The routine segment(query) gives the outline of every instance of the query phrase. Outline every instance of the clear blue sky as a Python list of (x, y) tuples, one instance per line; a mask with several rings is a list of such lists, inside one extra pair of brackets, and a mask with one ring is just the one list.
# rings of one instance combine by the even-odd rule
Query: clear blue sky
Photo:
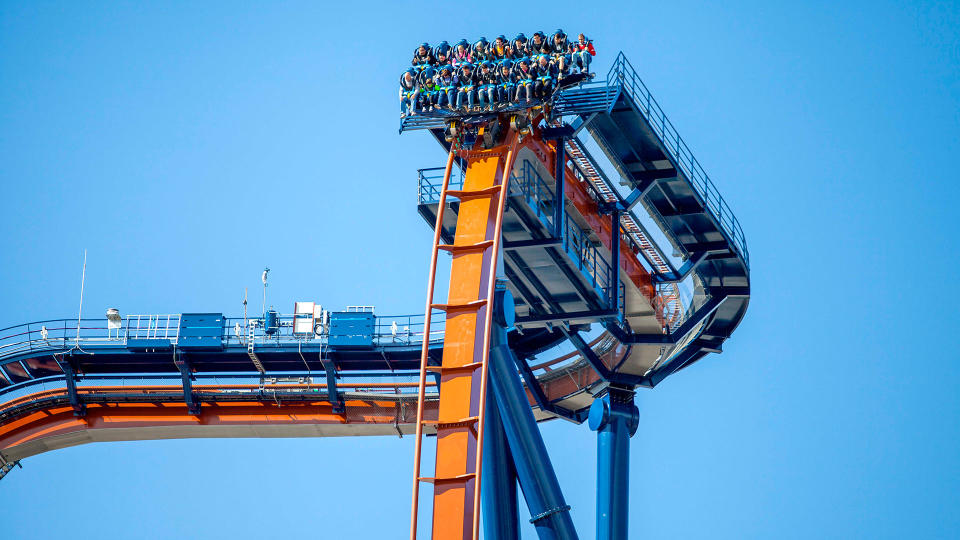
[[(960, 10), (956, 2), (805, 2), (786, 7), (770, 2), (678, 2), (538, 2), (479, 10), (483, 3), (342, 3), (0, 2), (0, 254), (0, 326), (76, 314), (82, 248), (90, 249), (85, 309), (95, 315), (114, 305), (126, 313), (213, 311), (240, 314), (243, 287), (256, 291), (263, 266), (273, 268), (269, 299), (288, 311), (294, 300), (315, 300), (332, 307), (373, 303), (381, 313), (417, 312), (422, 305), (431, 233), (415, 212), (415, 169), (442, 163), (440, 147), (423, 133), (397, 136), (396, 80), (417, 42), (554, 29), (585, 32), (597, 41), (597, 72), (604, 72), (618, 50), (624, 50), (739, 216), (752, 254), (753, 297), (746, 319), (720, 354), (637, 396), (642, 418), (632, 447), (631, 532), (635, 538), (955, 538), (960, 524), (960, 355), (950, 336), (957, 336), (960, 124)], [(30, 458), (0, 484), (2, 538), (376, 538), (402, 538), (407, 524), (413, 440), (382, 439), (200, 440), (87, 445)], [(595, 437), (586, 427), (553, 421), (542, 428), (582, 538), (593, 537)]]

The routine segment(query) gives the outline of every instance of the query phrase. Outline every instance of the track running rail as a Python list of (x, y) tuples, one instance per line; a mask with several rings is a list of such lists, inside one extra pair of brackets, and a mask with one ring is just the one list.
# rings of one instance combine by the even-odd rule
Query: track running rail
[[(506, 136), (507, 143), (487, 150), (460, 151), (460, 157), (468, 163), (463, 190), (450, 190), (449, 181), (455, 152), (449, 154), (440, 193), (440, 203), (432, 250), (426, 309), (428, 318), (435, 308), (448, 312), (447, 333), (441, 367), (429, 366), (426, 347), (421, 352), (421, 381), (425, 381), (427, 370), (439, 371), (441, 378), (441, 400), (437, 422), (437, 453), (435, 477), (421, 477), (423, 419), (419, 419), (415, 452), (414, 488), (411, 513), (411, 540), (415, 540), (417, 535), (420, 483), (428, 481), (434, 485), (433, 538), (466, 538), (468, 527), (472, 538), (479, 539), (480, 494), (488, 360), (493, 328), (492, 301), (495, 287), (503, 219), (509, 190), (509, 180), (516, 154), (518, 135), (512, 129)], [(453, 256), (448, 304), (434, 304), (437, 257), (440, 250), (449, 251)], [(460, 199), (461, 203), (456, 236), (452, 245), (441, 245), (443, 216), (448, 195)], [(473, 386), (479, 381), (479, 393)]]

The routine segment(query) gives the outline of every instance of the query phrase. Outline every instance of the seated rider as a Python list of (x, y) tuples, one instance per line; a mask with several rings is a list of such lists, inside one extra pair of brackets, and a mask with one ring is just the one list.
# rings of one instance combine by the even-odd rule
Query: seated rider
[(536, 70), (531, 67), (531, 62), (528, 56), (520, 59), (515, 68), (516, 82), (516, 91), (515, 100), (519, 102), (525, 95), (525, 102), (532, 102), (534, 89), (536, 82)]
[(509, 44), (504, 35), (501, 35), (496, 38), (494, 42), (490, 47), (490, 55), (492, 56), (491, 60), (495, 62), (506, 58), (508, 53), (508, 48)]
[(422, 70), (424, 66), (436, 64), (433, 55), (433, 51), (428, 42), (423, 42), (414, 52), (412, 65)]
[(505, 60), (499, 64), (497, 79), (497, 101), (502, 105), (507, 105), (515, 98), (515, 90), (517, 78), (514, 69), (513, 61)]
[(596, 55), (595, 49), (593, 45), (592, 40), (588, 40), (583, 33), (579, 33), (577, 42), (572, 45), (573, 51), (572, 55), (574, 64), (580, 68), (580, 73), (589, 73), (589, 67), (592, 60), (592, 57)]
[(460, 84), (456, 102), (456, 109), (464, 110), (465, 105), (468, 110), (472, 110), (475, 104), (477, 82), (477, 78), (474, 73), (474, 66), (469, 63), (465, 62), (460, 64), (458, 76)]
[(452, 63), (454, 66), (459, 68), (464, 63), (473, 63), (472, 51), (469, 43), (466, 39), (462, 39), (454, 46), (454, 50), (452, 56)]
[(448, 42), (444, 40), (434, 49), (434, 53), (435, 61), (437, 66), (442, 66), (450, 63), (451, 59), (452, 49)]
[(520, 33), (513, 39), (511, 48), (515, 59), (518, 59), (529, 54), (528, 49), (527, 43), (528, 41), (526, 37), (523, 33)]
[(475, 79), (478, 86), (478, 103), (481, 108), (486, 108), (493, 110), (496, 99), (497, 78), (494, 63), (488, 60), (484, 60), (480, 65), (479, 72)]
[(457, 76), (453, 72), (453, 68), (449, 64), (439, 67), (439, 73), (435, 80), (438, 93), (436, 103), (436, 107), (441, 108), (445, 106), (452, 110), (455, 104), (455, 98), (459, 84)]
[(406, 116), (406, 114), (415, 114), (416, 104), (418, 97), (417, 70), (412, 67), (406, 70), (400, 77), (400, 96), (401, 116)]
[(542, 31), (537, 31), (527, 43), (528, 55), (544, 54), (548, 54), (552, 51), (545, 35)]
[(436, 72), (433, 67), (428, 66), (419, 74), (419, 88), (416, 108), (424, 112), (432, 110), (438, 99), (438, 91), (435, 82)]
[(492, 60), (489, 56), (489, 44), (485, 38), (486, 37), (482, 37), (477, 41), (473, 43), (473, 57), (474, 63), (478, 63), (484, 60)]
[(562, 29), (558, 29), (551, 37), (550, 42), (550, 53), (553, 57), (554, 62), (556, 62), (558, 69), (562, 72), (566, 72), (570, 62), (568, 38)]
[(540, 54), (537, 59), (537, 63), (535, 67), (536, 73), (536, 80), (534, 88), (534, 93), (535, 97), (542, 100), (546, 100), (550, 99), (559, 79), (559, 70), (558, 63), (551, 61), (548, 55)]

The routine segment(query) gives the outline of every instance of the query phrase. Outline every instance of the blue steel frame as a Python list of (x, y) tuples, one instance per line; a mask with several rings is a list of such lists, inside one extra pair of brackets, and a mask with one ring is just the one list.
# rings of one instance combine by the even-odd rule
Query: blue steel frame
[[(633, 190), (624, 198), (611, 183), (602, 191), (588, 181), (603, 214), (609, 214), (614, 226), (611, 261), (619, 261), (619, 234), (641, 255), (656, 287), (681, 283), (696, 272), (709, 298), (695, 310), (691, 309), (661, 334), (635, 334), (624, 323), (623, 305), (618, 300), (619, 264), (604, 264), (607, 297), (616, 314), (593, 313), (616, 339), (626, 345), (656, 344), (676, 346), (672, 354), (647, 375), (624, 374), (605, 366), (576, 330), (561, 323), (587, 314), (561, 313), (556, 305), (550, 305), (556, 316), (541, 313), (526, 319), (560, 323), (557, 328), (604, 381), (611, 383), (605, 395), (595, 401), (589, 412), (590, 427), (598, 432), (597, 539), (627, 539), (629, 440), (638, 427), (638, 412), (632, 401), (635, 386), (653, 387), (664, 378), (712, 351), (718, 353), (722, 344), (743, 315), (749, 295), (749, 252), (739, 221), (622, 52), (619, 54), (604, 80), (562, 92), (554, 103), (554, 116), (577, 115), (572, 125), (543, 128), (542, 137), (557, 139), (562, 150), (564, 138), (573, 137), (599, 115), (612, 115), (615, 106), (626, 104), (638, 112), (673, 168), (662, 169), (644, 161), (641, 171), (623, 177), (634, 179)], [(714, 222), (724, 241), (685, 241), (672, 237), (687, 255), (679, 269), (671, 264), (654, 241), (654, 258), (629, 234), (620, 232), (621, 216), (634, 223), (647, 240), (652, 238), (631, 212), (640, 203), (651, 204), (648, 195), (663, 181), (681, 182), (691, 187), (703, 206), (684, 208), (682, 214), (706, 216), (706, 222)], [(553, 205), (553, 212), (544, 211), (543, 201), (562, 197), (562, 183), (557, 183), (553, 191), (526, 162), (513, 182), (536, 217), (554, 231), (555, 238), (534, 241), (541, 245), (563, 245), (565, 253), (575, 261), (582, 261), (582, 249), (569, 250), (568, 228), (556, 226), (564, 219), (563, 204)], [(527, 362), (515, 357), (516, 363), (535, 401), (545, 411), (558, 412), (554, 403), (547, 402)], [(421, 171), (420, 205), (436, 202), (431, 193), (437, 190)], [(673, 233), (666, 221), (675, 215), (648, 207), (655, 222), (668, 237)], [(524, 299), (536, 297), (508, 269), (507, 276)], [(728, 281), (723, 274), (731, 266), (729, 253), (743, 265), (743, 275), (734, 268)], [(732, 299), (734, 315), (714, 316), (724, 303)], [(577, 159), (595, 162), (577, 140), (581, 150)], [(496, 368), (500, 353), (491, 353), (491, 370)], [(581, 411), (563, 411), (565, 417), (578, 419)], [(561, 150), (557, 157), (560, 169), (565, 161)], [(442, 134), (434, 129), (433, 135), (443, 144)], [(549, 295), (536, 291), (549, 305)], [(690, 228), (690, 236), (704, 233)], [(700, 272), (709, 265), (711, 274)], [(536, 288), (536, 280), (527, 280)], [(591, 135), (601, 136), (591, 128)]]
[[(615, 305), (611, 300), (613, 296), (611, 285), (620, 281), (614, 281), (614, 271), (609, 263), (591, 243), (584, 232), (573, 219), (569, 212), (563, 211), (563, 227), (557, 227), (558, 212), (552, 211), (556, 198), (555, 188), (544, 179), (529, 160), (524, 160), (520, 168), (520, 175), (515, 174), (511, 177), (510, 196), (523, 199), (537, 218), (551, 231), (561, 231), (560, 237), (549, 238), (536, 245), (549, 245), (547, 242), (562, 248), (594, 289), (598, 299), (604, 304), (611, 308)], [(438, 203), (443, 168), (418, 169), (418, 199), (421, 205)], [(456, 182), (451, 178), (450, 189), (461, 189), (463, 180)], [(504, 247), (511, 248), (520, 246), (508, 243)]]
[[(539, 314), (541, 322), (555, 316), (557, 321), (588, 315), (596, 316), (622, 344), (683, 345), (654, 372), (641, 376), (620, 373), (604, 365), (575, 329), (561, 324), (557, 328), (602, 379), (612, 384), (587, 412), (563, 410), (547, 400), (528, 363), (507, 346), (508, 317), (501, 313), (490, 356), (491, 394), (494, 400), (486, 442), (485, 473), (489, 479), (483, 501), (488, 517), (495, 516), (486, 529), (491, 538), (516, 537), (516, 484), (519, 480), (540, 538), (577, 538), (521, 382), (521, 376), (541, 409), (579, 422), (589, 418), (590, 428), (598, 432), (598, 464), (597, 539), (627, 538), (627, 479), (629, 439), (638, 427), (638, 412), (633, 403), (633, 387), (652, 386), (706, 353), (721, 351), (715, 337), (702, 337), (705, 324), (727, 299), (749, 297), (749, 286), (708, 288), (709, 299), (677, 327), (663, 334), (633, 334), (623, 327), (623, 307), (618, 264), (610, 265), (590, 243), (564, 207), (563, 181), (547, 184), (530, 162), (524, 161), (520, 175), (512, 178), (510, 196), (523, 200), (555, 237), (537, 240), (538, 244), (562, 247), (608, 310), (583, 313)], [(39, 384), (62, 382), (76, 415), (85, 413), (76, 388), (79, 381), (179, 380), (190, 413), (198, 413), (203, 396), (193, 390), (194, 381), (226, 378), (261, 380), (261, 393), (265, 373), (200, 373), (193, 364), (196, 357), (182, 338), (200, 338), (199, 348), (226, 354), (246, 347), (249, 320), (221, 318), (223, 327), (198, 329), (179, 318), (176, 335), (170, 338), (171, 325), (164, 326), (165, 336), (142, 334), (128, 325), (112, 335), (102, 320), (53, 320), (0, 329), (0, 398)], [(614, 226), (612, 261), (619, 260), (620, 217), (638, 204), (658, 180), (675, 177), (685, 179), (703, 201), (703, 212), (718, 224), (725, 241), (684, 245), (689, 254), (681, 268), (653, 274), (655, 283), (678, 282), (732, 250), (749, 272), (749, 254), (740, 223), (623, 54), (619, 54), (605, 80), (563, 92), (555, 104), (558, 113), (580, 115), (573, 125), (547, 129), (558, 142), (558, 166), (565, 162), (563, 139), (573, 137), (596, 114), (609, 113), (621, 95), (626, 95), (658, 138), (675, 169), (648, 171), (630, 195), (608, 202), (597, 192), (603, 213), (609, 214)], [(304, 358), (305, 371), (282, 371), (275, 375), (310, 379), (321, 370), (325, 375), (328, 400), (342, 404), (341, 390), (379, 376), (397, 377), (385, 351), (389, 347), (419, 349), (416, 339), (427, 339), (439, 347), (443, 343), (430, 337), (442, 333), (442, 319), (436, 327), (417, 329), (417, 316), (376, 317), (368, 333), (357, 340), (354, 329), (347, 342), (380, 351), (389, 372), (342, 373), (334, 362), (323, 363), (323, 346), (337, 335), (307, 336), (292, 334), (292, 316), (280, 317), (276, 331), (267, 331), (261, 322), (254, 330), (254, 352), (277, 351), (318, 354), (323, 368), (314, 373)], [(172, 353), (176, 372), (161, 374), (79, 374), (84, 345), (114, 354)], [(439, 169), (420, 169), (417, 200), (423, 206), (439, 199)], [(56, 362), (39, 367), (24, 362), (40, 354), (51, 354)], [(451, 181), (451, 189), (463, 184), (463, 170)], [(501, 287), (498, 305), (512, 304)], [(414, 128), (443, 128), (426, 122), (410, 125)], [(403, 331), (398, 333), (395, 320), (406, 320)], [(3, 474), (13, 466), (4, 462)]]

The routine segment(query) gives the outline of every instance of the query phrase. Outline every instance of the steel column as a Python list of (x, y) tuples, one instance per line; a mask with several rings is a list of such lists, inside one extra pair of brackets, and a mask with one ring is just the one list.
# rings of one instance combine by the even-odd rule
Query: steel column
[[(493, 406), (486, 408), (483, 461), (481, 494), (483, 507), (484, 539), (489, 540), (514, 540), (519, 538), (519, 527), (517, 485), (517, 474), (498, 408)], [(488, 403), (495, 404), (492, 385), (487, 389)]]
[(514, 311), (513, 300), (508, 290), (500, 289), (496, 295), (496, 317), (489, 363), (489, 376), (510, 450), (515, 464), (520, 485), (535, 527), (541, 540), (569, 540), (578, 538), (570, 515), (541, 435), (515, 367), (514, 355), (507, 343), (507, 327), (512, 326)]
[(637, 407), (633, 404), (633, 390), (611, 387), (603, 397), (595, 400), (590, 409), (588, 420), (590, 429), (597, 431), (597, 495), (596, 540), (624, 540), (628, 539), (629, 457), (629, 440), (638, 428), (639, 415)]
[(565, 153), (564, 138), (559, 136), (556, 140), (556, 159), (554, 173), (556, 185), (555, 190), (554, 229), (554, 236), (559, 239), (563, 239), (564, 231), (565, 205)]
[(77, 368), (76, 363), (72, 357), (72, 351), (61, 361), (57, 361), (58, 365), (64, 373), (65, 377), (66, 386), (70, 403), (74, 411), (74, 416), (79, 417), (84, 417), (86, 410), (86, 405), (80, 401), (76, 385), (77, 379)]
[(189, 362), (181, 352), (177, 352), (174, 363), (177, 366), (181, 373), (184, 398), (188, 408), (188, 413), (192, 415), (199, 415), (201, 405), (193, 391), (192, 382), (193, 378), (192, 369)]
[(618, 209), (611, 212), (611, 232), (612, 236), (611, 243), (611, 258), (610, 295), (611, 307), (619, 312), (620, 261), (620, 213)]

